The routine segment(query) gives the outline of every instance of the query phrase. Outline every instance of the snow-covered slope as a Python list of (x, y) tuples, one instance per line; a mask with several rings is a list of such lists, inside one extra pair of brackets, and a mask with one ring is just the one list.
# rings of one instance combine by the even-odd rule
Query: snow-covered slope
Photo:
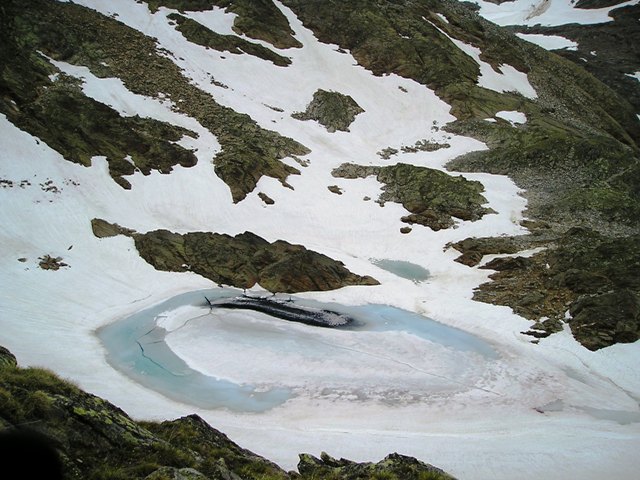
[[(81, 80), (83, 93), (126, 116), (141, 115), (195, 131), (199, 138), (185, 136), (179, 144), (194, 151), (199, 163), (191, 168), (176, 166), (170, 174), (130, 175), (130, 191), (112, 181), (105, 157), (94, 157), (90, 168), (71, 163), (43, 142), (18, 128), (0, 114), (0, 217), (3, 254), (0, 260), (0, 343), (16, 354), (21, 364), (45, 366), (141, 418), (169, 418), (195, 411), (241, 444), (292, 469), (300, 451), (323, 451), (357, 460), (374, 460), (393, 450), (424, 459), (462, 478), (632, 478), (638, 467), (640, 377), (635, 368), (640, 351), (640, 344), (617, 345), (595, 353), (584, 349), (566, 331), (534, 345), (520, 333), (530, 325), (507, 308), (471, 301), (473, 288), (487, 279), (489, 271), (468, 268), (453, 261), (457, 254), (445, 246), (468, 237), (515, 235), (527, 232), (520, 224), (527, 204), (514, 183), (505, 176), (465, 172), (464, 177), (482, 182), (488, 207), (495, 211), (476, 221), (456, 221), (456, 228), (434, 231), (416, 225), (408, 236), (400, 231), (406, 210), (397, 203), (376, 204), (382, 185), (375, 179), (333, 178), (331, 171), (346, 162), (364, 165), (390, 165), (376, 153), (388, 147), (411, 146), (422, 140), (451, 145), (435, 151), (401, 152), (391, 160), (445, 171), (444, 164), (464, 153), (487, 149), (481, 141), (444, 131), (441, 127), (454, 120), (449, 106), (425, 86), (395, 75), (376, 76), (357, 64), (350, 53), (318, 41), (288, 8), (277, 2), (303, 47), (277, 51), (292, 60), (286, 69), (252, 56), (226, 54), (188, 42), (166, 16), (175, 11), (163, 8), (152, 14), (145, 4), (130, 0), (75, 0), (158, 40), (158, 47), (183, 70), (185, 77), (221, 104), (251, 116), (261, 127), (294, 139), (312, 150), (300, 163), (288, 156), (283, 161), (301, 172), (286, 179), (292, 189), (265, 175), (244, 201), (233, 203), (228, 186), (216, 175), (210, 161), (221, 148), (214, 134), (166, 100), (131, 93), (119, 78), (98, 78), (86, 67), (50, 59), (60, 71)], [(281, 406), (259, 414), (204, 409), (174, 401), (130, 379), (107, 362), (106, 353), (95, 330), (183, 292), (212, 287), (211, 282), (193, 273), (160, 272), (139, 257), (131, 237), (96, 238), (90, 224), (95, 217), (141, 232), (163, 229), (181, 233), (200, 231), (234, 234), (250, 231), (270, 241), (286, 240), (343, 262), (352, 272), (377, 278), (381, 285), (300, 294), (305, 298), (351, 305), (384, 304), (402, 308), (469, 332), (490, 343), (499, 356), (465, 377), (463, 388), (434, 392), (420, 380), (456, 372), (450, 350), (443, 359), (422, 350), (424, 343), (389, 340), (389, 344), (336, 342), (329, 332), (314, 333), (315, 339), (341, 349), (334, 375), (349, 379), (350, 388), (333, 388), (331, 370), (315, 376), (308, 371), (331, 366), (301, 354), (244, 351), (228, 344), (226, 361), (208, 351), (207, 336), (216, 332), (201, 325), (172, 336), (170, 347), (196, 371), (255, 383), (262, 372), (289, 371), (296, 396)], [(352, 97), (363, 110), (347, 131), (330, 133), (316, 122), (295, 120), (290, 114), (304, 110), (317, 89), (333, 90)], [(483, 61), (477, 48), (456, 40), (456, 45), (480, 65), (482, 86), (494, 91), (515, 90), (532, 99), (536, 94), (526, 75), (507, 65), (499, 74)], [(403, 260), (429, 269), (430, 279), (416, 283), (376, 266), (375, 259)], [(231, 34), (234, 15), (217, 9), (187, 15), (220, 34)], [(55, 271), (39, 268), (40, 257), (60, 257), (66, 265)], [(522, 112), (511, 111), (496, 115), (516, 127), (527, 121)], [(353, 347), (377, 359), (369, 363), (346, 352)], [(267, 205), (257, 194), (262, 192), (275, 202)], [(342, 191), (340, 196), (327, 189), (335, 184)], [(279, 382), (263, 378), (266, 387)]]
[(637, 4), (638, 0), (631, 0), (602, 8), (589, 9), (579, 8), (574, 0), (540, 0), (534, 1), (524, 0), (506, 1), (499, 4), (482, 0), (470, 0), (480, 6), (480, 14), (489, 20), (501, 26), (512, 25), (531, 25), (556, 26), (574, 23), (587, 25), (608, 22), (612, 20), (608, 13), (617, 8)]

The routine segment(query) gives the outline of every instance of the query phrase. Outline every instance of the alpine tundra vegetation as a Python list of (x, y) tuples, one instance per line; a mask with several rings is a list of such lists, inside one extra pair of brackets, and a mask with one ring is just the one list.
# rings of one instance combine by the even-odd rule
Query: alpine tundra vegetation
[(640, 8), (638, 0), (472, 0), (147, 0), (4, 0), (0, 6), (0, 235), (0, 432), (3, 442), (26, 432), (54, 448), (65, 479), (444, 479), (635, 478), (640, 467), (640, 174)]

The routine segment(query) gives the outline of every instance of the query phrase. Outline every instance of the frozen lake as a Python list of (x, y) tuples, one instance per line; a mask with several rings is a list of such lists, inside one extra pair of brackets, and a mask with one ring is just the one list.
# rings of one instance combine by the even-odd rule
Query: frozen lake
[(172, 399), (203, 408), (222, 408), (244, 412), (261, 412), (274, 408), (299, 395), (382, 401), (386, 403), (420, 402), (426, 396), (470, 388), (486, 363), (497, 359), (498, 355), (488, 343), (464, 331), (441, 324), (418, 314), (386, 305), (349, 306), (298, 299), (286, 304), (300, 307), (330, 310), (352, 318), (354, 323), (343, 327), (323, 328), (280, 319), (253, 310), (217, 308), (210, 309), (204, 297), (214, 300), (237, 297), (241, 292), (231, 289), (215, 289), (190, 292), (176, 296), (99, 330), (98, 335), (107, 350), (110, 364), (137, 382)]

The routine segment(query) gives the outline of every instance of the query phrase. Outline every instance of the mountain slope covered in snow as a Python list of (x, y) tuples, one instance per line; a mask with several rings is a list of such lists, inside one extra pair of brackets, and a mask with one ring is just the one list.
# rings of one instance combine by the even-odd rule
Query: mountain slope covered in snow
[[(248, 447), (290, 469), (298, 452), (321, 450), (365, 462), (395, 450), (438, 465), (457, 476), (475, 478), (545, 477), (629, 475), (638, 469), (640, 375), (636, 372), (640, 332), (640, 122), (635, 105), (576, 64), (527, 41), (479, 16), (469, 4), (450, 1), (379, 2), (136, 0), (10, 1), (2, 4), (0, 56), (0, 191), (3, 255), (0, 261), (1, 342), (26, 365), (45, 366), (143, 419), (165, 419), (194, 412)], [(290, 323), (253, 311), (220, 312), (205, 302), (244, 291), (254, 297), (272, 295), (286, 303), (354, 315), (355, 325), (343, 330)], [(177, 390), (189, 380), (205, 382), (191, 393)], [(481, 2), (481, 10), (508, 11), (510, 1), (491, 7)], [(519, 20), (521, 1), (509, 10)], [(565, 3), (552, 1), (549, 12)]]

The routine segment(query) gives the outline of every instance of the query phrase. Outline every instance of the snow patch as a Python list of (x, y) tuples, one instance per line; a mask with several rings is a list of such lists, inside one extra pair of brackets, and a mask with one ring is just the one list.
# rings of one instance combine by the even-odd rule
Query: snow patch
[(448, 24), (449, 22), (445, 15), (444, 15), (440, 13), (436, 13), (437, 16), (443, 21)]
[(450, 36), (445, 32), (430, 21), (430, 23), (448, 38), (461, 50), (475, 61), (480, 66), (480, 74), (478, 78), (478, 85), (485, 88), (501, 93), (506, 92), (517, 92), (528, 98), (533, 99), (537, 98), (537, 94), (533, 86), (529, 83), (527, 74), (520, 72), (510, 65), (500, 65), (497, 72), (489, 63), (480, 60), (481, 51), (479, 48), (472, 46)]
[(581, 9), (574, 6), (576, 0), (519, 0), (504, 2), (499, 5), (485, 0), (469, 0), (480, 6), (479, 14), (488, 20), (501, 26), (512, 25), (523, 25), (532, 26), (536, 25), (549, 26), (556, 26), (576, 23), (586, 25), (613, 21), (609, 14), (612, 10), (626, 6), (637, 4), (639, 0), (631, 0), (620, 4), (598, 9)]
[(627, 76), (634, 78), (640, 82), (640, 71), (632, 74), (624, 74)]
[(527, 119), (526, 115), (524, 113), (516, 111), (500, 111), (495, 114), (496, 118), (497, 117), (508, 121), (513, 124), (522, 124), (526, 123)]
[(529, 34), (515, 33), (518, 37), (535, 44), (547, 50), (557, 50), (561, 49), (572, 50), (577, 50), (578, 46), (578, 43), (561, 36), (557, 35)]

